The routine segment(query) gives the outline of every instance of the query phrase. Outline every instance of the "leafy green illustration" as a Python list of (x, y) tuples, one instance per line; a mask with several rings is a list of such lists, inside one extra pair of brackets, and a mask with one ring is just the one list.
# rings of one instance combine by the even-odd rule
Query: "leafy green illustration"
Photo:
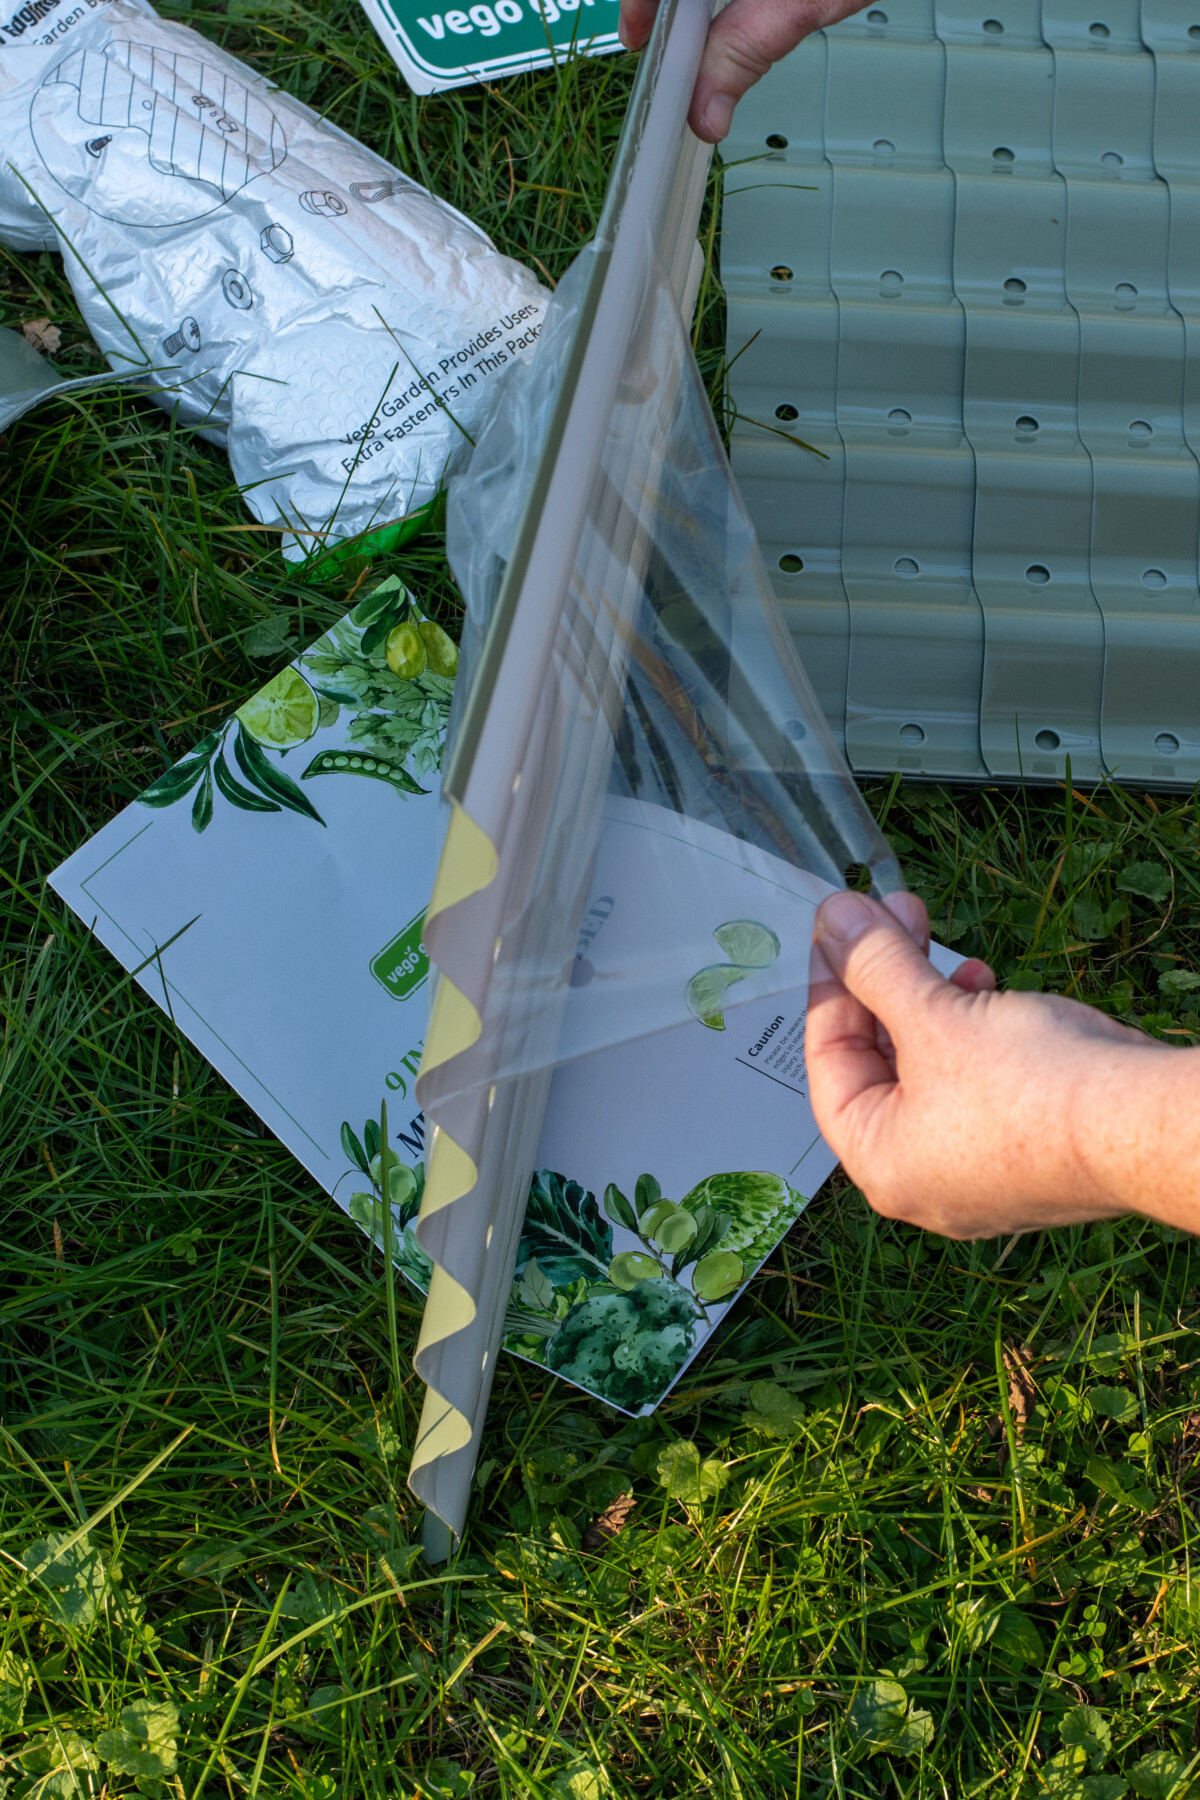
[(613, 1285), (623, 1291), (631, 1291), (640, 1283), (648, 1280), (664, 1278), (664, 1270), (655, 1257), (639, 1252), (624, 1250), (613, 1257), (608, 1269), (608, 1276)]
[(688, 1008), (699, 1021), (711, 1029), (724, 1031), (725, 996), (729, 988), (756, 971), (767, 967), (777, 959), (781, 950), (780, 940), (770, 928), (752, 920), (733, 920), (714, 929), (713, 937), (729, 959), (726, 963), (706, 966), (694, 974), (688, 982), (685, 995)]
[(343, 1149), (360, 1173), (365, 1175), (369, 1174), (368, 1157), (362, 1145), (348, 1121), (343, 1121), (339, 1138)]
[(806, 1198), (792, 1190), (781, 1177), (765, 1172), (730, 1172), (711, 1175), (684, 1196), (681, 1206), (695, 1213), (704, 1205), (727, 1215), (731, 1223), (719, 1241), (721, 1250), (735, 1252), (749, 1270), (764, 1258), (806, 1205)]
[(542, 1271), (557, 1286), (564, 1286), (581, 1277), (594, 1280), (606, 1277), (613, 1250), (612, 1230), (596, 1203), (595, 1196), (561, 1174), (545, 1169), (535, 1172), (530, 1189), (517, 1266), (518, 1275), (535, 1256)]
[(728, 1297), (741, 1285), (745, 1275), (743, 1260), (731, 1251), (722, 1249), (710, 1253), (696, 1264), (692, 1273), (693, 1291), (702, 1302), (713, 1303)]
[(379, 779), (401, 795), (424, 795), (432, 790), (418, 778), (438, 771), (457, 669), (458, 648), (437, 623), (424, 617), (398, 578), (381, 583), (294, 664), (290, 664), (240, 706), (230, 721), (207, 734), (194, 750), (160, 776), (138, 797), (141, 804), (161, 810), (193, 794), (192, 826), (201, 833), (213, 822), (216, 795), (241, 811), (258, 814), (291, 811), (324, 825), (324, 818), (301, 787), (281, 766), (281, 756), (337, 722), (342, 705), (353, 709), (347, 744), (319, 749), (301, 773), (300, 781), (342, 773)]
[(573, 1306), (546, 1346), (546, 1363), (560, 1374), (621, 1407), (632, 1411), (656, 1400), (676, 1377), (694, 1345), (697, 1310), (686, 1290), (672, 1280), (641, 1281), (628, 1292), (599, 1292)]
[(315, 807), (294, 781), (275, 764), (270, 762), (261, 746), (239, 720), (234, 739), (234, 753), (236, 761), (249, 782), (264, 795), (285, 807), (311, 818), (323, 826), (325, 822)]

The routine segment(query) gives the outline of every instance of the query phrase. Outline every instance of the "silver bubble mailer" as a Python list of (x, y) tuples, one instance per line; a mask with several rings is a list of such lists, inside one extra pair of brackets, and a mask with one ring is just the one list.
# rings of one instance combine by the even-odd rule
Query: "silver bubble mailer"
[(91, 335), (117, 372), (145, 371), (146, 385), (162, 405), (226, 450), (254, 518), (284, 530), (284, 555), (297, 560), (347, 537), (406, 518), (431, 500), (471, 446), (494, 376), (534, 347), (548, 295), (528, 270), (500, 253), (468, 219), (196, 33), (161, 19), (141, 0), (44, 5), (35, 2), (20, 40), (0, 47), (0, 240), (14, 248), (59, 250)]

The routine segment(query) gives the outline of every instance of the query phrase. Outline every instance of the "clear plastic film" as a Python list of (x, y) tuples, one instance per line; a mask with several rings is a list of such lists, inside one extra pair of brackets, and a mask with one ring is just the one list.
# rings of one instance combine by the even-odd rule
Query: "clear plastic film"
[[(731, 475), (684, 327), (705, 156), (683, 123), (709, 16), (706, 0), (665, 0), (635, 89), (600, 232), (555, 292), (533, 363), (509, 375), (465, 477), (451, 486), (449, 551), (468, 608), (461, 693), (443, 784), (452, 809), (424, 939), (438, 973), (418, 1093), (433, 1135), (418, 1237), (435, 1266), (416, 1363), (430, 1389), (412, 1473), (413, 1488), (456, 1533), (461, 1527), (552, 1073), (558, 1064), (806, 984), (813, 904), (855, 865), (867, 865), (881, 893), (903, 885), (895, 861), (861, 801), (791, 646)], [(736, 911), (748, 881), (763, 898), (751, 920)], [(619, 866), (622, 904), (613, 903), (608, 875)]]

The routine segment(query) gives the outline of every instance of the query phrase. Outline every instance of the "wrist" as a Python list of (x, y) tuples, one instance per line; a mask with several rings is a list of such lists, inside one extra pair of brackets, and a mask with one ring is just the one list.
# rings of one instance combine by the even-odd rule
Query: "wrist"
[(1106, 1046), (1106, 1055), (1090, 1057), (1072, 1091), (1068, 1130), (1082, 1198), (1111, 1215), (1134, 1212), (1183, 1229), (1200, 1232), (1200, 1049), (1178, 1050), (1149, 1040)]

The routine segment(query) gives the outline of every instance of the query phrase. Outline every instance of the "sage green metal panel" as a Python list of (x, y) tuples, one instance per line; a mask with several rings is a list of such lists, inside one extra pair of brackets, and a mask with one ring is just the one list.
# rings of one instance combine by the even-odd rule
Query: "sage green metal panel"
[(956, 17), (954, 42), (947, 48), (946, 155), (956, 179), (955, 287), (967, 324), (962, 417), (975, 454), (976, 490), (973, 572), (986, 626), (979, 738), (988, 769), (997, 776), (1065, 775), (1068, 756), (1073, 776), (1091, 780), (1101, 775), (1100, 723), (1103, 665), (1103, 627), (1088, 581), (1092, 467), (1077, 432), (1078, 319), (1067, 302), (1062, 272), (1066, 233), (1065, 186), (1052, 165), (1053, 58), (1039, 36), (1033, 41), (1030, 15), (1004, 8), (989, 20), (1004, 32), (986, 32), (977, 14), (971, 31)]
[[(1178, 0), (883, 0), (789, 57), (742, 107), (729, 156), (783, 158), (771, 179), (822, 163), (820, 228), (789, 254), (790, 295), (775, 314), (730, 298), (730, 354), (761, 324), (762, 361), (730, 372), (734, 403), (793, 391), (845, 455), (840, 555), (851, 619), (846, 719), (848, 749), (855, 766), (965, 775), (971, 762), (998, 777), (1073, 777), (1181, 785), (1200, 779), (1200, 17)], [(828, 510), (786, 493), (788, 481), (830, 491), (830, 477), (734, 438), (750, 507), (783, 557), (780, 520), (822, 521), (819, 552), (779, 587), (837, 563)], [(766, 267), (784, 217), (775, 201), (753, 220), (747, 196), (731, 232), (741, 263)], [(836, 297), (837, 376), (832, 419), (819, 371), (831, 348), (831, 298)], [(971, 610), (982, 623), (982, 668), (966, 679)], [(913, 749), (911, 726), (929, 715), (948, 728)], [(981, 758), (961, 735), (976, 704)], [(730, 173), (744, 187), (762, 179), (762, 163)], [(812, 112), (823, 101), (820, 143)]]
[(770, 72), (738, 109), (725, 153), (728, 164), (722, 223), (722, 277), (727, 294), (731, 398), (736, 412), (729, 445), (734, 472), (746, 493), (775, 591), (826, 716), (843, 744), (850, 617), (841, 572), (841, 539), (845, 476), (844, 446), (836, 422), (838, 311), (828, 276), (833, 174), (824, 156), (825, 37), (819, 32), (805, 42), (803, 53)]
[(979, 776), (986, 772), (979, 750), (978, 715), (983, 646), (982, 616), (969, 579), (974, 463), (961, 421), (963, 325), (952, 282), (954, 189), (941, 155), (945, 52), (932, 32), (932, 9), (915, 6), (881, 30), (869, 23), (859, 35), (829, 35), (825, 148), (834, 170), (831, 275), (840, 315), (836, 417), (847, 454), (842, 566), (852, 621), (846, 717), (846, 750), (853, 767)]
[(1137, 0), (1113, 0), (1097, 21), (1094, 0), (1043, 0), (1043, 30), (1056, 55), (1054, 159), (1067, 184), (1068, 222), (1065, 269), (1068, 296), (1080, 317), (1079, 432), (1094, 465), (1090, 577), (1105, 625), (1105, 673), (1101, 729), (1104, 760), (1114, 774), (1129, 780), (1200, 779), (1200, 592), (1196, 557), (1200, 518), (1200, 469), (1183, 436), (1184, 323), (1167, 298), (1169, 193), (1154, 168), (1154, 60), (1141, 44)]

